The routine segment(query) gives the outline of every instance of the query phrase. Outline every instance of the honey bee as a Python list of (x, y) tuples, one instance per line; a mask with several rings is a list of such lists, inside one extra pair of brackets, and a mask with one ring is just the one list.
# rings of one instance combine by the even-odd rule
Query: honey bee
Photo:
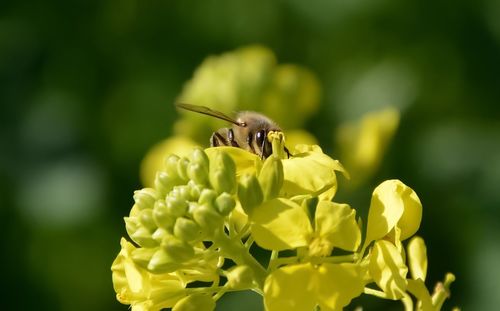
[[(212, 147), (223, 146), (231, 146), (244, 149), (259, 156), (263, 159), (269, 157), (272, 153), (272, 146), (266, 137), (270, 131), (282, 132), (281, 128), (272, 120), (264, 115), (256, 112), (248, 111), (238, 112), (235, 119), (222, 113), (203, 106), (193, 105), (182, 103), (177, 103), (175, 107), (214, 117), (232, 123), (232, 128), (222, 128), (214, 132), (209, 140)], [(285, 147), (285, 151), (289, 157), (291, 155)]]

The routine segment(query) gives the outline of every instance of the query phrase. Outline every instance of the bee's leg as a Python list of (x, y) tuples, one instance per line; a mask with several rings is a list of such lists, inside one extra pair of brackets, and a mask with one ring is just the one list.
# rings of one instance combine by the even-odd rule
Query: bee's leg
[(227, 132), (227, 140), (231, 146), (235, 147), (239, 147), (238, 143), (236, 142), (234, 137), (234, 133), (232, 129), (228, 129)]
[(210, 143), (211, 147), (226, 146), (228, 145), (228, 143), (224, 137), (223, 135), (222, 135), (218, 132), (214, 132), (211, 137), (210, 139)]
[(223, 146), (228, 146), (239, 147), (239, 146), (234, 137), (234, 133), (232, 129), (224, 128), (221, 129), (213, 133), (210, 139), (210, 143), (212, 147)]
[(287, 158), (291, 158), (289, 157), (293, 155), (289, 152), (288, 148), (284, 147), (284, 151), (286, 152), (287, 156)]

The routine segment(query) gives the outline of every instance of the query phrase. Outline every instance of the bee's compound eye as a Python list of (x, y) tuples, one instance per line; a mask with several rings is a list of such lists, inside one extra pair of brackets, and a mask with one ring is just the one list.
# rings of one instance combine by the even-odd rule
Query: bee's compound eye
[(264, 130), (259, 130), (255, 135), (255, 139), (258, 145), (261, 146), (263, 145), (265, 139), (266, 133), (266, 131)]

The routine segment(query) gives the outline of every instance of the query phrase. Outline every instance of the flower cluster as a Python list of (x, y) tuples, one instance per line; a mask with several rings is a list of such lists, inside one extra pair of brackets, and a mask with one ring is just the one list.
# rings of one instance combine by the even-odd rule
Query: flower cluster
[[(271, 132), (268, 137), (272, 143), (273, 153), (267, 160), (238, 148), (225, 147), (194, 149), (188, 157), (169, 156), (165, 162), (165, 170), (157, 172), (153, 187), (140, 190), (134, 194), (135, 203), (125, 221), (132, 243), (122, 239), (122, 248), (112, 266), (114, 287), (120, 302), (131, 305), (133, 310), (159, 310), (166, 307), (175, 310), (213, 310), (218, 299), (229, 291), (253, 290), (263, 296), (266, 310), (340, 310), (363, 293), (387, 299), (402, 301), (406, 310), (439, 310), (449, 294), (449, 287), (454, 278), (451, 273), (430, 294), (425, 285), (427, 261), (424, 240), (414, 235), (419, 227), (423, 208), (415, 192), (399, 180), (387, 180), (373, 191), (364, 240), (361, 222), (350, 205), (333, 201), (337, 188), (336, 172), (347, 174), (339, 162), (324, 154), (318, 146), (297, 145), (290, 158), (284, 150), (284, 134)], [(250, 249), (254, 244), (271, 252), (265, 265), (252, 256)]]

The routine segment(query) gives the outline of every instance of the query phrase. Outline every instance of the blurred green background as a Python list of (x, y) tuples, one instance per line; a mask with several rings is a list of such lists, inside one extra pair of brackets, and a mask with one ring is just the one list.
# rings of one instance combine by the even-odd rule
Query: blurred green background
[[(148, 148), (171, 133), (173, 122), (177, 117), (173, 104), (183, 85), (206, 56), (257, 43), (267, 46), (275, 52), (279, 62), (303, 64), (317, 74), (323, 89), (320, 111), (308, 122), (307, 129), (317, 136), (325, 150), (336, 158), (332, 136), (338, 124), (388, 104), (398, 106), (402, 113), (400, 127), (378, 173), (367, 185), (357, 191), (352, 204), (355, 208), (368, 204), (373, 187), (384, 179), (399, 178), (418, 192), (424, 206), (423, 222), (419, 233), (427, 242), (430, 266), (427, 285), (431, 287), (449, 270), (457, 275), (446, 310), (457, 304), (465, 310), (485, 310), (500, 305), (500, 60), (500, 2), (496, 0), (465, 1), (313, 0), (268, 1), (264, 0), (225, 1), (138, 1), (134, 0), (72, 1), (1, 1), (0, 7), (0, 208), (2, 288), (0, 310), (128, 310), (115, 300), (111, 282), (110, 264), (119, 250), (119, 238), (126, 234), (122, 217), (127, 215), (132, 204), (132, 191), (140, 188), (139, 165)], [(225, 309), (252, 310), (260, 306), (253, 301), (235, 304), (235, 296), (224, 299)], [(370, 309), (403, 309), (398, 303), (356, 301)]]

